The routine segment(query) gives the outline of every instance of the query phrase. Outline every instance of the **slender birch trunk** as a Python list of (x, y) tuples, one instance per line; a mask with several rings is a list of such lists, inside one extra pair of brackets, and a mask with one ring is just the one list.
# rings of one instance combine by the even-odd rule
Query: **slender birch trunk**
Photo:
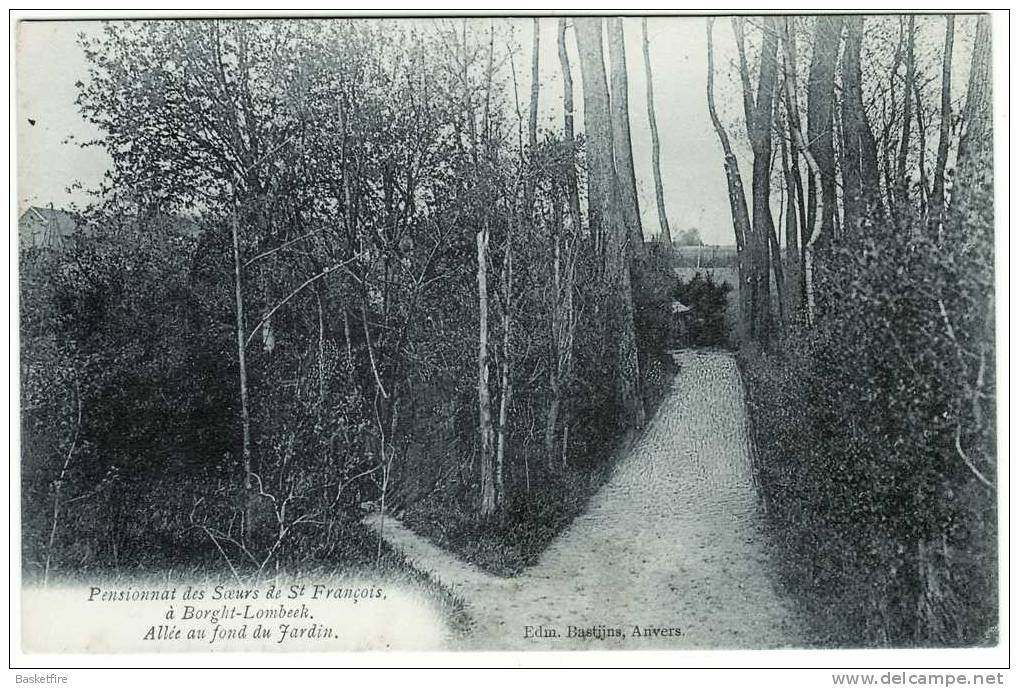
[(646, 83), (647, 106), (652, 146), (652, 162), (656, 199), (662, 242), (667, 246), (671, 246), (672, 241), (669, 221), (665, 206), (660, 157), (660, 142), (654, 103), (653, 75), (651, 64), (647, 25), (647, 20), (645, 16), (642, 20), (642, 41)]
[(795, 144), (787, 140), (786, 132), (791, 132), (786, 112), (784, 132), (779, 136), (783, 178), (785, 189), (784, 223), (785, 241), (785, 254), (780, 259), (784, 264), (786, 288), (784, 295), (787, 313), (795, 315), (801, 304), (800, 296), (801, 268), (799, 242), (800, 227), (798, 220), (798, 187), (793, 172), (793, 160), (796, 154)]
[[(799, 125), (801, 121), (797, 101), (795, 73), (792, 68), (793, 60), (790, 43), (786, 40), (783, 61), (785, 73), (784, 83), (786, 94), (785, 100), (794, 143), (806, 161), (812, 176), (812, 184), (819, 189), (823, 187), (823, 175), (820, 166), (814, 157)], [(813, 221), (803, 247), (805, 296), (807, 307), (807, 320), (809, 325), (815, 321), (816, 309), (813, 274), (814, 264), (814, 247), (824, 228), (826, 213), (824, 194), (818, 194), (815, 200), (816, 205), (812, 213), (807, 216)]]
[(911, 133), (914, 99), (915, 65), (915, 15), (909, 15), (907, 20), (905, 64), (906, 68), (906, 74), (903, 92), (903, 119), (895, 172), (895, 195), (900, 217), (900, 221), (909, 214), (907, 210), (910, 204), (909, 199), (909, 186), (907, 174), (907, 162)]
[(236, 197), (233, 202), (230, 220), (234, 268), (235, 318), (239, 374), (239, 388), (241, 408), (242, 443), (242, 464), (244, 472), (244, 488), (249, 491), (252, 486), (252, 462), (248, 380), (245, 344), (246, 340), (245, 329), (242, 274), (242, 268), (240, 252), (240, 231), (239, 210)]
[(574, 116), (574, 87), (571, 67), (566, 45), (566, 18), (560, 18), (558, 24), (558, 51), (563, 82), (564, 130), (564, 137), (572, 152), (571, 163), (567, 169), (567, 189), (570, 215), (574, 231), (579, 233), (581, 229), (581, 209), (575, 158), (576, 154)]
[(749, 259), (747, 247), (749, 236), (752, 231), (745, 192), (737, 160), (732, 148), (729, 136), (717, 113), (714, 95), (714, 67), (713, 28), (714, 18), (706, 19), (707, 55), (708, 64), (706, 93), (710, 118), (723, 150), (723, 166), (727, 183), (728, 195), (736, 245), (739, 276), (739, 286), (738, 295), (740, 307), (740, 322), (743, 327), (753, 318), (749, 296)]
[(479, 306), (478, 388), (480, 448), (481, 495), (480, 508), (480, 515), (484, 518), (490, 517), (496, 511), (496, 488), (493, 461), (493, 436), (489, 382), (488, 337), (488, 302), (487, 261), (489, 238), (489, 228), (487, 221), (477, 235), (477, 279)]
[[(477, 234), (477, 276), (479, 311), (478, 382), (480, 458), (480, 503), (479, 512), (482, 519), (488, 519), (496, 513), (499, 500), (494, 451), (494, 432), (491, 415), (489, 354), (488, 291), (488, 253), (490, 238), (490, 219), (486, 211), (482, 227)], [(485, 101), (483, 115), (484, 146), (486, 160), (488, 155), (489, 109), (489, 100), (494, 60), (494, 26), (490, 30)], [(476, 129), (474, 112), (467, 107), (465, 111), (471, 121), (471, 128)], [(478, 159), (476, 139), (472, 137), (475, 159)], [(465, 60), (466, 66), (466, 28), (464, 28)]]
[(945, 222), (946, 204), (945, 176), (951, 136), (952, 109), (951, 104), (951, 73), (953, 56), (955, 16), (950, 14), (946, 16), (946, 28), (942, 70), (940, 124), (939, 141), (933, 181), (933, 186), (930, 206), (931, 210), (931, 226), (940, 236)]
[(511, 365), (512, 291), (512, 236), (507, 236), (502, 269), (502, 300), (503, 304), (502, 325), (502, 346), (499, 413), (495, 468), (495, 489), (496, 507), (501, 506), (504, 496), (504, 471), (508, 432), (508, 415), (513, 392), (510, 370)]

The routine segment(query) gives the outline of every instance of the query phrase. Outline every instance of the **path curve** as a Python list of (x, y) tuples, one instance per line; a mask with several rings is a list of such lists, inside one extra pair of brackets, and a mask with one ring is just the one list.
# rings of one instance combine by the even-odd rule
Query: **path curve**
[[(788, 604), (772, 584), (751, 469), (743, 389), (736, 363), (728, 353), (682, 351), (673, 353), (680, 370), (648, 429), (581, 515), (548, 548), (537, 563), (511, 579), (495, 577), (461, 561), (388, 518), (384, 526), (385, 538), (425, 571), (464, 598), (477, 627), (464, 642), (464, 649), (508, 650), (750, 648), (803, 647), (803, 633)], [(571, 637), (571, 627), (586, 631)]]

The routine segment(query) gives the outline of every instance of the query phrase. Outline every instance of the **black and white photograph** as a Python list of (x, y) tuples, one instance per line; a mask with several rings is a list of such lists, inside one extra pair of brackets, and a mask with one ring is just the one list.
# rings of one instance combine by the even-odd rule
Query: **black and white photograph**
[(994, 650), (1007, 641), (1007, 449), (999, 466), (1004, 354), (996, 330), (1007, 326), (1007, 256), (996, 252), (995, 144), (1003, 122), (994, 53), (1009, 43), (1007, 13), (748, 13), (676, 14), (579, 13), (380, 15), (231, 13), (12, 18), (12, 275), (12, 565), (20, 611), (14, 643), (26, 657), (304, 653), (467, 652), (583, 652), (785, 650)]

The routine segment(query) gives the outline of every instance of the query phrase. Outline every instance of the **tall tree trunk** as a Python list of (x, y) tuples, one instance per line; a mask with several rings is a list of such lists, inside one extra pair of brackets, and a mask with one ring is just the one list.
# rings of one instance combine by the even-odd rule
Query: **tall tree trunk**
[(750, 309), (749, 288), (749, 261), (747, 244), (752, 231), (745, 193), (737, 160), (733, 151), (728, 134), (717, 113), (714, 96), (714, 68), (713, 29), (714, 17), (706, 19), (707, 51), (707, 99), (710, 118), (723, 150), (723, 167), (726, 178), (730, 208), (737, 251), (737, 260), (739, 276), (738, 297), (740, 308), (740, 322), (743, 327), (753, 319), (753, 314)]
[(771, 327), (771, 306), (769, 264), (774, 275), (777, 297), (778, 322), (780, 331), (785, 331), (785, 280), (776, 228), (771, 206), (771, 177), (773, 158), (772, 135), (774, 123), (774, 110), (777, 97), (778, 73), (777, 54), (779, 42), (779, 18), (767, 17), (764, 21), (763, 41), (758, 85), (756, 134), (762, 169), (759, 178), (754, 178), (754, 223), (760, 223), (760, 230), (755, 229), (755, 234), (761, 234), (763, 282), (762, 297), (767, 305), (766, 318), (762, 324), (766, 329)]
[[(551, 472), (557, 470), (556, 434), (560, 416), (564, 415), (564, 397), (567, 384), (572, 374), (573, 342), (576, 322), (573, 309), (573, 294), (578, 243), (582, 232), (581, 215), (575, 156), (574, 103), (572, 71), (566, 45), (566, 21), (563, 17), (558, 23), (558, 48), (561, 71), (563, 76), (564, 136), (570, 148), (571, 160), (567, 168), (566, 191), (568, 212), (571, 219), (570, 242), (565, 242), (566, 234), (561, 212), (557, 212), (556, 233), (553, 237), (553, 290), (552, 327), (556, 359), (550, 367), (550, 382), (552, 397), (546, 419), (545, 443), (547, 466)], [(563, 464), (567, 452), (565, 431), (569, 424), (568, 416), (564, 419)], [(569, 247), (564, 258), (563, 253), (564, 244)]]
[[(778, 321), (780, 333), (784, 333), (786, 322), (786, 306), (787, 302), (785, 273), (778, 236), (778, 230), (773, 221), (769, 223), (767, 239), (770, 256), (769, 260), (776, 285), (776, 303), (778, 311)], [(770, 279), (770, 275), (766, 275), (766, 279)]]
[(903, 118), (898, 152), (896, 160), (895, 183), (895, 197), (897, 205), (896, 212), (900, 223), (910, 216), (909, 184), (907, 174), (907, 165), (913, 112), (915, 72), (915, 15), (909, 15), (907, 20), (906, 39), (906, 53), (905, 58), (906, 74), (903, 92)]
[[(989, 15), (981, 14), (977, 21), (964, 118), (965, 128), (960, 142), (950, 211), (955, 228), (953, 240), (963, 246), (987, 272), (985, 278), (993, 284), (994, 258), (994, 149), (992, 82), (992, 46), (991, 23)], [(977, 427), (983, 423), (985, 399), (993, 400), (995, 392), (994, 355), (995, 316), (993, 287), (988, 287), (979, 327), (979, 367), (971, 393), (972, 418)], [(987, 358), (989, 363), (986, 375), (984, 362)]]
[[(553, 472), (558, 469), (556, 442), (557, 428), (567, 386), (572, 375), (573, 355), (573, 345), (576, 322), (573, 305), (573, 293), (575, 285), (576, 263), (579, 234), (575, 228), (567, 235), (563, 221), (563, 214), (558, 205), (554, 214), (553, 245), (551, 330), (553, 345), (553, 359), (549, 366), (552, 395), (546, 420), (545, 447), (548, 469)], [(564, 424), (564, 444), (566, 437), (565, 429), (568, 425), (568, 418)], [(567, 449), (564, 445), (564, 457)]]
[[(555, 359), (549, 367), (550, 388), (552, 393), (548, 411), (546, 417), (546, 426), (544, 438), (546, 460), (546, 464), (550, 472), (554, 471), (557, 464), (555, 446), (556, 432), (562, 399), (562, 388), (556, 364), (559, 358), (560, 348), (557, 336), (560, 330), (560, 300), (562, 273), (561, 238), (563, 226), (560, 221), (553, 230), (552, 239), (553, 243), (552, 284), (553, 302), (551, 312), (551, 330), (554, 346)], [(561, 213), (556, 213), (557, 218), (561, 218)]]
[(905, 41), (905, 23), (900, 15), (898, 37), (889, 75), (887, 103), (882, 97), (882, 127), (880, 139), (881, 165), (884, 178), (884, 187), (885, 203), (889, 213), (890, 219), (895, 220), (896, 196), (896, 181), (893, 160), (895, 144), (893, 140), (894, 128), (897, 121), (898, 106), (897, 101), (897, 85), (899, 78), (898, 72), (902, 62), (902, 57)]
[(539, 89), (540, 85), (539, 74), (540, 28), (541, 24), (538, 18), (533, 19), (533, 33), (531, 76), (529, 110), (528, 129), (528, 144), (532, 151), (537, 148), (537, 123), (539, 99)]
[(788, 125), (788, 113), (782, 118), (787, 124), (782, 135), (779, 136), (783, 178), (785, 190), (784, 225), (785, 239), (785, 254), (781, 259), (784, 265), (786, 287), (784, 295), (787, 314), (794, 314), (800, 306), (800, 264), (797, 184), (793, 174), (792, 167), (795, 156), (795, 145), (790, 145), (786, 135), (791, 129)]
[(843, 205), (844, 210), (843, 231), (851, 237), (859, 232), (860, 225), (866, 220), (877, 221), (883, 216), (876, 142), (865, 109), (862, 92), (861, 55), (864, 19), (860, 14), (846, 18), (846, 39), (842, 64), (842, 81), (843, 93), (842, 102), (843, 141), (842, 152)]
[[(926, 168), (927, 138), (927, 121), (924, 116), (920, 87), (918, 82), (914, 82), (914, 96), (916, 107), (918, 161), (917, 166), (919, 173), (919, 192), (918, 197), (920, 208), (919, 216), (926, 222), (929, 218), (929, 201), (930, 189), (928, 185), (928, 177)], [(915, 223), (913, 229), (916, 233), (922, 231), (920, 223)]]
[[(482, 227), (477, 234), (477, 277), (479, 309), (478, 386), (480, 459), (480, 498), (479, 513), (482, 519), (492, 518), (498, 508), (499, 498), (494, 451), (494, 431), (491, 414), (489, 354), (488, 293), (488, 253), (490, 238), (490, 219), (486, 209)], [(489, 130), (489, 99), (494, 63), (494, 26), (490, 31), (485, 98), (483, 113), (483, 148), (487, 163), (490, 149), (488, 140)], [(471, 121), (471, 129), (476, 130), (474, 111), (466, 104), (465, 111)], [(472, 136), (472, 147), (476, 161), (478, 157), (476, 138)], [(464, 53), (466, 61), (466, 28), (464, 28)], [(487, 178), (484, 185), (491, 191)]]
[(971, 183), (981, 184), (994, 177), (993, 155), (994, 151), (994, 130), (991, 115), (995, 110), (991, 107), (990, 38), (990, 17), (982, 13), (976, 20), (976, 35), (974, 39), (973, 55), (969, 75), (969, 90), (966, 95), (965, 128), (960, 143), (955, 186), (959, 188), (959, 197), (965, 199)]
[(950, 14), (946, 16), (946, 28), (942, 70), (941, 88), (940, 127), (938, 148), (933, 180), (933, 185), (930, 206), (930, 227), (940, 236), (944, 224), (946, 207), (945, 176), (951, 136), (952, 111), (951, 106), (951, 75), (954, 40), (955, 16)]
[(508, 414), (513, 394), (511, 373), (512, 285), (513, 276), (512, 271), (512, 235), (507, 235), (501, 276), (503, 312), (502, 317), (502, 333), (503, 337), (500, 367), (500, 394), (499, 419), (495, 467), (495, 484), (496, 506), (500, 505), (504, 496), (504, 483), (505, 461), (508, 433)]
[(834, 241), (837, 203), (834, 140), (834, 103), (835, 76), (838, 59), (843, 17), (827, 15), (815, 19), (814, 48), (809, 73), (807, 113), (807, 147), (816, 166), (811, 185), (815, 189), (816, 215), (810, 237), (804, 246), (804, 271), (809, 312), (812, 320), (816, 309), (815, 292), (813, 283), (818, 252), (823, 250)]
[(856, 15), (846, 18), (847, 31), (842, 63), (842, 78), (843, 96), (841, 100), (842, 112), (842, 125), (841, 168), (843, 187), (843, 227), (845, 232), (851, 236), (857, 233), (866, 216), (863, 207), (861, 149), (859, 138), (860, 129), (859, 122), (863, 109), (860, 58), (862, 39), (863, 16)]
[(604, 66), (604, 57), (602, 47), (602, 18), (576, 17), (573, 22), (580, 60), (587, 146), (586, 159), (588, 170), (588, 222), (603, 250), (609, 234), (616, 232), (615, 223), (620, 222), (618, 210), (611, 202), (615, 185), (615, 167), (613, 157), (612, 131), (609, 122), (609, 95)]
[[(813, 155), (801, 128), (794, 64), (794, 44), (788, 39), (791, 33), (787, 29), (783, 61), (784, 73), (785, 100), (794, 143), (806, 161), (811, 174), (811, 188), (820, 189), (824, 185), (822, 169)], [(803, 259), (804, 293), (807, 306), (807, 323), (814, 323), (816, 315), (814, 280), (814, 247), (823, 230), (824, 219), (827, 215), (823, 193), (815, 196), (815, 206), (808, 209), (808, 217), (811, 224), (808, 233), (803, 239)]]
[[(803, 123), (798, 119), (794, 122), (790, 113), (799, 111), (790, 101), (790, 95), (796, 93), (796, 81), (797, 71), (796, 52), (795, 17), (786, 17), (783, 21), (783, 61), (784, 67), (783, 80), (786, 120), (790, 145), (789, 152), (792, 180), (796, 195), (797, 223), (799, 232), (798, 241), (787, 242), (787, 251), (794, 247), (797, 251), (791, 258), (796, 261), (794, 268), (790, 273), (795, 275), (789, 292), (794, 294), (794, 305), (801, 306), (805, 301), (806, 290), (803, 266), (804, 260), (803, 252), (809, 238), (810, 230), (808, 219), (813, 211), (809, 209), (814, 202), (808, 198), (799, 163), (801, 152), (797, 145), (795, 131), (803, 131)], [(793, 90), (785, 89), (785, 80), (791, 80)]]
[[(501, 504), (504, 496), (504, 482), (506, 449), (508, 442), (508, 416), (513, 394), (511, 370), (512, 351), (511, 347), (513, 288), (513, 230), (511, 222), (506, 235), (501, 273), (502, 301), (502, 348), (500, 364), (500, 394), (498, 432), (496, 444), (495, 477), (497, 504)], [(537, 151), (537, 123), (539, 82), (540, 22), (535, 18), (533, 24), (532, 63), (528, 125), (528, 159), (532, 161)], [(525, 182), (525, 197), (519, 223), (520, 227), (531, 227), (533, 220), (534, 192), (533, 182), (529, 173)], [(525, 151), (521, 150), (521, 167), (526, 165)]]
[(822, 174), (819, 193), (822, 233), (830, 239), (834, 231), (834, 218), (836, 206), (836, 185), (834, 147), (833, 142), (835, 73), (838, 57), (842, 17), (830, 16), (817, 16), (815, 21), (814, 48), (809, 73), (807, 112), (807, 137), (808, 147)]
[(245, 344), (246, 340), (244, 312), (242, 272), (240, 249), (240, 231), (239, 210), (236, 199), (234, 199), (230, 218), (234, 266), (235, 318), (239, 373), (239, 387), (241, 407), (242, 447), (242, 464), (244, 472), (244, 488), (249, 491), (252, 486), (252, 460), (249, 397)]
[[(979, 15), (977, 23), (964, 118), (965, 128), (960, 141), (957, 162), (957, 170), (952, 202), (952, 210), (956, 217), (965, 219), (972, 197), (982, 191), (989, 192), (993, 179), (993, 146), (991, 48), (991, 33), (990, 18), (986, 15)], [(986, 214), (982, 223), (991, 233), (990, 239), (993, 246), (993, 210), (981, 208)]]
[[(528, 156), (527, 160), (532, 161), (537, 149), (537, 126), (539, 81), (540, 21), (534, 17), (532, 29), (532, 59), (528, 127)], [(529, 227), (531, 222), (530, 212), (534, 203), (534, 173), (530, 171), (525, 175), (524, 183), (526, 220)], [(514, 78), (514, 88), (516, 83)]]
[(629, 121), (627, 72), (622, 18), (608, 19), (611, 100), (610, 107), (616, 177), (621, 201), (621, 215), (628, 231), (630, 259), (640, 262), (644, 255), (643, 237), (632, 153), (632, 146)]
[[(993, 284), (994, 256), (994, 149), (992, 82), (992, 45), (991, 22), (988, 14), (978, 15), (963, 122), (965, 127), (961, 137), (949, 216), (953, 233), (952, 241), (959, 247), (957, 252), (969, 254), (968, 259), (987, 272), (977, 278), (987, 280), (985, 306), (980, 311), (978, 333), (979, 365), (974, 361), (971, 367), (979, 367), (976, 375), (966, 375), (970, 379), (975, 378), (970, 395), (973, 421), (979, 427), (983, 422), (985, 400), (994, 399), (994, 321), (995, 317)], [(967, 308), (968, 304), (955, 307)]]
[(651, 135), (652, 149), (652, 161), (657, 207), (662, 242), (667, 246), (671, 246), (672, 240), (670, 227), (665, 205), (660, 158), (660, 143), (654, 103), (653, 76), (650, 57), (647, 23), (647, 19), (645, 16), (642, 20), (642, 41), (646, 83), (647, 109)]
[[(752, 87), (744, 40), (744, 19), (738, 18), (732, 19), (737, 45), (747, 131), (753, 152), (752, 217), (753, 226), (751, 248), (753, 289), (751, 299), (755, 316), (752, 326), (753, 336), (766, 345), (772, 329), (770, 277), (770, 257), (775, 230), (770, 201), (772, 146), (771, 140), (777, 79), (778, 18), (765, 17), (756, 96)], [(776, 272), (777, 282), (782, 282), (780, 265)], [(783, 285), (777, 284), (780, 294)]]
[(621, 215), (621, 203), (613, 156), (613, 134), (610, 117), (609, 93), (604, 67), (602, 44), (602, 18), (578, 17), (574, 21), (580, 58), (583, 83), (585, 122), (588, 145), (589, 189), (589, 219), (593, 233), (605, 235), (605, 282), (613, 302), (610, 309), (614, 321), (610, 330), (617, 338), (617, 379), (624, 424), (630, 427), (640, 427), (644, 424), (645, 414), (641, 393), (634, 324), (634, 312), (627, 230)]
[(579, 233), (581, 229), (581, 220), (580, 199), (576, 169), (575, 152), (574, 101), (572, 71), (566, 45), (566, 18), (560, 18), (558, 24), (558, 50), (563, 83), (564, 136), (571, 153), (571, 163), (567, 168), (567, 189), (569, 204), (569, 209), (574, 231)]
[(477, 234), (477, 278), (479, 305), (478, 391), (479, 411), (480, 457), (481, 490), (480, 515), (484, 518), (490, 517), (496, 511), (496, 489), (493, 460), (493, 433), (489, 384), (488, 339), (488, 307), (487, 260), (489, 237), (489, 230), (487, 219), (484, 226)]

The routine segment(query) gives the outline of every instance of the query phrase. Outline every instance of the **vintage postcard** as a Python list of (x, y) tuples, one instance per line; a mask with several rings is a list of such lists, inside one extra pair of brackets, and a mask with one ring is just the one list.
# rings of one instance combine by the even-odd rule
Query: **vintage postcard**
[(12, 23), (15, 48), (18, 442), (11, 458), (20, 544), (18, 646), (25, 655), (398, 651), (564, 651), (995, 648), (1002, 642), (999, 490), (996, 322), (994, 47), (1008, 43), (1007, 18), (988, 14), (764, 14), (700, 16), (264, 16), (24, 18)]

